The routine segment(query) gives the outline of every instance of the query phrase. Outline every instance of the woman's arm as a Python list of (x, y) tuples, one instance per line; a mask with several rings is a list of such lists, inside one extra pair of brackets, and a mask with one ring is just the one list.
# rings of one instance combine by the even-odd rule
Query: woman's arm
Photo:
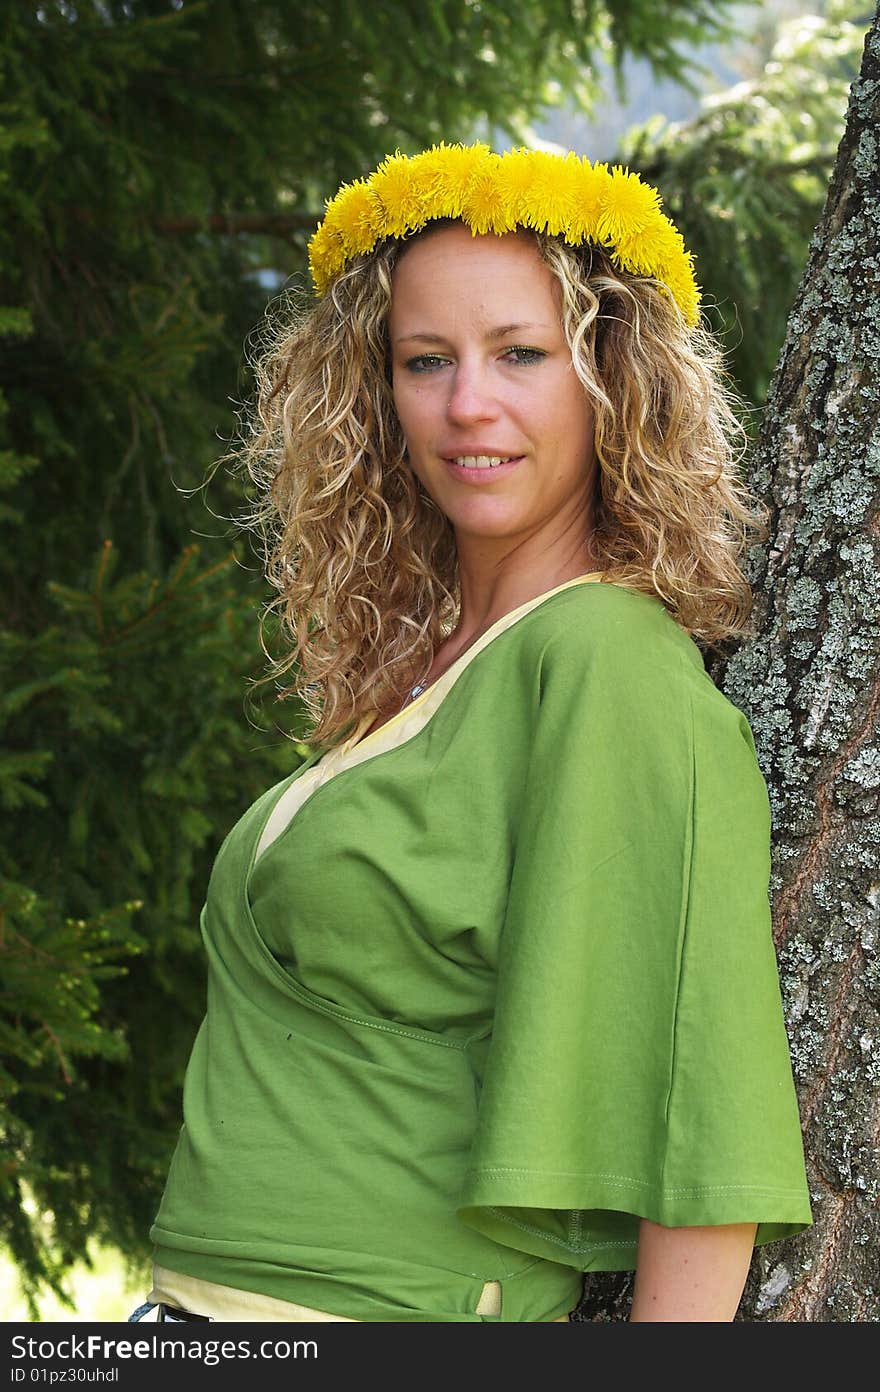
[(733, 1321), (750, 1267), (757, 1225), (753, 1223), (707, 1226), (666, 1227), (643, 1218), (640, 1227), (634, 1294), (629, 1318), (631, 1322), (718, 1322)]

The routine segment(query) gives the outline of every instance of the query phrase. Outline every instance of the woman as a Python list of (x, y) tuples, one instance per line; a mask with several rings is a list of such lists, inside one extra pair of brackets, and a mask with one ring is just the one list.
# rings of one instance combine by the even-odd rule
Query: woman
[(747, 720), (708, 679), (698, 647), (745, 631), (751, 593), (737, 562), (757, 517), (731, 460), (737, 427), (716, 344), (701, 327), (691, 259), (655, 194), (635, 176), (575, 158), (473, 145), (395, 156), (333, 200), (310, 248), (318, 302), (263, 355), (258, 424), (246, 453), (271, 533), (269, 571), (292, 648), (282, 671), (315, 718), (308, 759), (246, 812), (218, 852), (202, 921), (209, 966), (208, 1010), (186, 1075), (183, 1128), (156, 1223), (155, 1303), (172, 1318), (427, 1321), (564, 1321), (589, 1270), (636, 1270), (631, 1320), (732, 1320), (755, 1246), (802, 1232), (812, 1221), (769, 917), (769, 803)]

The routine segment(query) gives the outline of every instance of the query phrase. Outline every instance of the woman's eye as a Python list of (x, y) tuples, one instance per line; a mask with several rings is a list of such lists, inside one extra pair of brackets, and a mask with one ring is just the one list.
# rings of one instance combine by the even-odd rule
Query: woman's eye
[[(408, 371), (421, 374), (432, 372), (448, 364), (449, 359), (441, 355), (435, 354), (422, 354), (414, 357), (406, 361), (405, 366)], [(526, 365), (530, 363), (537, 362), (546, 357), (546, 353), (542, 350), (520, 345), (516, 345), (504, 350), (503, 358), (516, 364)]]
[(420, 355), (408, 360), (405, 365), (408, 370), (417, 373), (430, 372), (443, 364), (447, 360), (438, 355)]
[(539, 361), (547, 355), (541, 350), (523, 346), (514, 346), (507, 350), (505, 356), (512, 356), (512, 360), (518, 363), (526, 364)]

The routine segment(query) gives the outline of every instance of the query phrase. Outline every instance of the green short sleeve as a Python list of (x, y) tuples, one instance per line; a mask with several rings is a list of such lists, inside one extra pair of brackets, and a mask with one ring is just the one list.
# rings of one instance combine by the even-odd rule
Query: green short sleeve
[(552, 635), (541, 654), (533, 742), (501, 944), (495, 1021), (483, 1071), (477, 1125), (458, 1214), (462, 1221), (506, 1245), (588, 1270), (635, 1268), (640, 1216), (667, 1226), (757, 1223), (756, 1246), (795, 1234), (812, 1224), (798, 1110), (783, 1015), (770, 915), (770, 808), (748, 721), (708, 678), (696, 648), (663, 610), (663, 617), (629, 633), (608, 625), (589, 635)]

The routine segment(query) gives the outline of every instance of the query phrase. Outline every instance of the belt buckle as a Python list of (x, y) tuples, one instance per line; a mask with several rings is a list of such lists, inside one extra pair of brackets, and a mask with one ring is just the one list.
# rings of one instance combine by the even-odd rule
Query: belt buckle
[(160, 1301), (158, 1308), (157, 1322), (211, 1322), (211, 1317), (176, 1307)]

